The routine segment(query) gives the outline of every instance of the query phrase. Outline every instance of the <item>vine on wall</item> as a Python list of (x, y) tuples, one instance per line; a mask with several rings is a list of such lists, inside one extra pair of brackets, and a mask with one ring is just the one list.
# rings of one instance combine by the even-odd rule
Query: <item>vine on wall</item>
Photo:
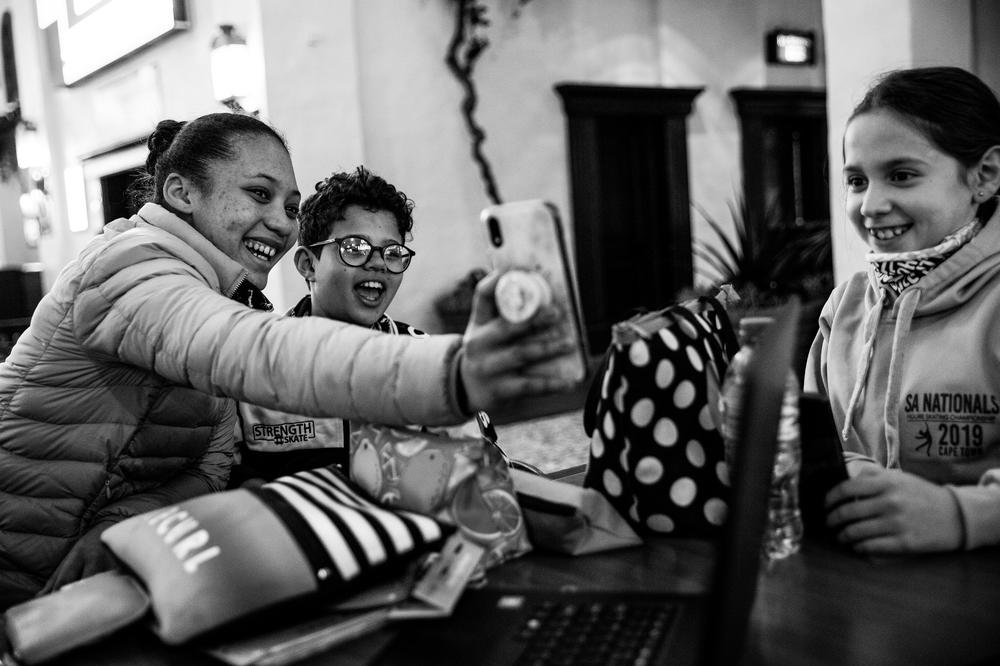
[[(490, 25), (487, 6), (482, 0), (453, 0), (455, 6), (453, 33), (448, 45), (445, 61), (450, 71), (462, 87), (463, 96), (460, 108), (471, 142), (471, 155), (479, 170), (486, 194), (492, 203), (499, 205), (502, 201), (492, 168), (483, 147), (486, 137), (485, 131), (476, 118), (475, 114), (479, 99), (473, 76), (476, 64), (489, 44), (485, 29)], [(531, 0), (517, 0), (513, 13), (516, 17), (520, 11)]]
[[(445, 60), (449, 70), (459, 83), (463, 91), (460, 109), (471, 143), (471, 156), (478, 168), (486, 195), (493, 204), (501, 204), (502, 200), (493, 170), (484, 150), (486, 132), (478, 122), (475, 115), (479, 99), (473, 76), (476, 64), (489, 44), (486, 31), (490, 23), (487, 14), (487, 6), (483, 0), (452, 0), (454, 4), (454, 29), (448, 45)], [(487, 274), (483, 268), (474, 268), (449, 291), (440, 295), (435, 301), (435, 307), (442, 321), (443, 332), (461, 333), (465, 330), (469, 317), (476, 284)], [(517, 0), (512, 15), (518, 16), (520, 9), (531, 0)]]

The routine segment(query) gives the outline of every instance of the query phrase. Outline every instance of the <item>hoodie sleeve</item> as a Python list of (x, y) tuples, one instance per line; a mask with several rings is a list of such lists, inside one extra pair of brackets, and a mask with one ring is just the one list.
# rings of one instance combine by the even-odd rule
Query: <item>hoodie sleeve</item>
[(817, 394), (827, 397), (827, 392), (825, 378), (825, 372), (826, 364), (824, 356), (826, 336), (829, 330), (828, 324), (821, 317), (820, 328), (815, 337), (810, 348), (807, 359), (803, 381), (803, 391)]
[(985, 472), (977, 486), (948, 486), (958, 502), (965, 529), (965, 548), (969, 549), (1000, 544), (1000, 467)]
[(828, 351), (827, 346), (838, 301), (838, 294), (842, 292), (844, 286), (840, 285), (831, 294), (822, 308), (818, 321), (818, 329), (810, 348), (807, 359), (803, 380), (803, 391), (817, 393), (825, 397), (829, 397), (827, 381), (827, 373)]

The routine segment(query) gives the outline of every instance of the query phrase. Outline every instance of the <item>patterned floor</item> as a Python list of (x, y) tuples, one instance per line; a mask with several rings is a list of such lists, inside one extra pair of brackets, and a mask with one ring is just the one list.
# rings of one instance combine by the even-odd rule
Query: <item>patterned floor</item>
[(510, 425), (497, 426), (499, 443), (509, 456), (531, 464), (548, 473), (587, 463), (589, 448), (589, 439), (583, 430), (582, 412), (576, 411), (557, 416), (544, 418)]

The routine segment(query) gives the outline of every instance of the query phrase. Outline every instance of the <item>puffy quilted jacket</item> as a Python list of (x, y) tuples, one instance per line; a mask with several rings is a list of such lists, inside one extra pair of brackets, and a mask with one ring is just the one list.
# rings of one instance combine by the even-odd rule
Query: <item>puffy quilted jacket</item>
[(29, 327), (0, 368), (0, 608), (35, 594), (79, 537), (91, 528), (225, 486), (235, 446), (235, 399), (317, 416), (337, 416), (400, 424), (410, 423), (447, 424), (465, 420), (454, 395), (460, 337), (442, 335), (418, 342), (320, 318), (284, 318), (251, 309), (226, 297), (247, 277), (244, 270), (183, 221), (157, 205), (147, 204), (131, 219), (112, 222), (63, 271), (35, 311)]

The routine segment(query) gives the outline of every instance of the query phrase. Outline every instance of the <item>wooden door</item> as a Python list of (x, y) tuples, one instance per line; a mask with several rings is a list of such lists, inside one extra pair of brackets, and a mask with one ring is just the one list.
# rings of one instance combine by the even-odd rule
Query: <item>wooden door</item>
[(687, 164), (686, 118), (701, 88), (666, 88), (561, 84), (555, 87), (562, 99), (567, 119), (571, 171), (572, 223), (577, 275), (587, 339), (592, 352), (599, 353), (608, 345), (611, 325), (637, 312), (663, 307), (673, 301), (680, 290), (692, 284), (693, 274)]

